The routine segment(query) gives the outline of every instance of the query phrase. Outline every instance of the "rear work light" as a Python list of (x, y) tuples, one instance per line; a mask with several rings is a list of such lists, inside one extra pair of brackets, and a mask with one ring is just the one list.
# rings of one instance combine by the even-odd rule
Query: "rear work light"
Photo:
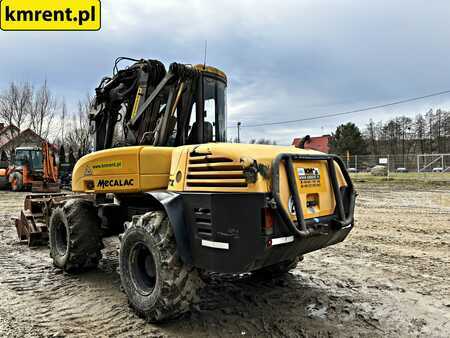
[(263, 225), (262, 223), (263, 229), (263, 233), (266, 235), (272, 235), (273, 233), (273, 225), (274, 221), (273, 216), (273, 210), (269, 208), (264, 208), (263, 211)]

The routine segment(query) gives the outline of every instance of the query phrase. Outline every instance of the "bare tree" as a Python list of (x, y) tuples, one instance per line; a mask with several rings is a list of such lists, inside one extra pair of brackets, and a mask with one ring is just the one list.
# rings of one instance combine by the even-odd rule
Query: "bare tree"
[(60, 139), (63, 140), (65, 139), (65, 128), (67, 113), (67, 108), (65, 98), (63, 98), (61, 109), (60, 121), (60, 125), (61, 131)]
[(34, 96), (33, 101), (32, 108), (30, 116), (30, 128), (34, 130), (37, 134), (43, 138), (48, 138), (52, 125), (55, 115), (57, 107), (57, 101), (48, 87), (46, 80), (43, 85), (37, 90)]
[(87, 154), (90, 150), (92, 148), (92, 144), (90, 134), (90, 129), (88, 116), (90, 108), (90, 104), (91, 100), (90, 96), (88, 95), (85, 100), (78, 102), (78, 112), (72, 115), (72, 122), (71, 126), (70, 131), (66, 133), (66, 136), (64, 140), (68, 147), (77, 150), (83, 155)]
[(445, 147), (444, 152), (446, 153), (450, 153), (450, 113), (449, 111), (445, 111), (444, 114), (443, 119), (443, 123), (444, 141), (444, 145)]
[(443, 126), (444, 126), (443, 122), (443, 112), (441, 109), (437, 109), (435, 114), (435, 118), (436, 122), (434, 128), (434, 134), (437, 146), (437, 150), (440, 154), (444, 152), (444, 146), (443, 137), (442, 137), (444, 133)]
[(0, 98), (0, 118), (9, 124), (14, 125), (20, 129), (25, 121), (29, 118), (31, 112), (31, 108), (33, 96), (33, 89), (30, 83), (26, 82), (22, 84), (16, 84), (15, 82), (11, 82), (8, 88), (1, 93)]
[(426, 121), (422, 114), (418, 114), (415, 119), (414, 126), (414, 133), (416, 141), (416, 146), (415, 148), (417, 153), (424, 153), (426, 152), (425, 147), (425, 139), (427, 126), (426, 125)]
[(370, 119), (368, 124), (366, 125), (366, 129), (364, 133), (365, 136), (367, 141), (368, 148), (370, 153), (374, 154), (378, 154), (378, 144), (377, 140), (378, 138), (376, 126), (375, 122), (371, 119)]
[(404, 116), (396, 117), (384, 123), (381, 121), (374, 125), (372, 121), (366, 126), (365, 137), (368, 143), (373, 145), (369, 149), (371, 154), (383, 154), (402, 155), (404, 163), (408, 155), (422, 153), (444, 153), (450, 151), (450, 112), (438, 108), (436, 111), (430, 110), (424, 114), (417, 114), (413, 122), (411, 118)]

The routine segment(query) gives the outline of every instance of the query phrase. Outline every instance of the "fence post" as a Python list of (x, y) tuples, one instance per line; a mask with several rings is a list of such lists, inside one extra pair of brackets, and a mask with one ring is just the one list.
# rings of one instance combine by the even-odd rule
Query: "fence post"
[(417, 173), (420, 173), (420, 155), (415, 156), (417, 157)]
[(387, 172), (387, 176), (389, 179), (390, 167), (390, 155), (387, 155), (388, 157)]

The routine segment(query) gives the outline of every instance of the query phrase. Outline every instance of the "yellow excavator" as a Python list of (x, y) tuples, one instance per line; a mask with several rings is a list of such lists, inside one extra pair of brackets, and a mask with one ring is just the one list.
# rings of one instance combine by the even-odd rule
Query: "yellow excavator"
[[(356, 192), (342, 161), (337, 156), (291, 147), (226, 143), (226, 99), (227, 77), (220, 69), (203, 65), (192, 66), (173, 63), (167, 71), (161, 62), (154, 60), (128, 60), (135, 63), (119, 71), (118, 63), (126, 58), (118, 58), (112, 76), (104, 78), (97, 89), (90, 120), (96, 151), (83, 157), (77, 162), (72, 174), (72, 191), (78, 194), (39, 196), (39, 202), (45, 210), (45, 221), (49, 228), (50, 250), (54, 265), (69, 272), (77, 272), (97, 266), (101, 258), (103, 228), (115, 229), (120, 239), (120, 278), (131, 307), (141, 316), (152, 322), (173, 318), (189, 310), (202, 284), (200, 275), (211, 272), (236, 274), (250, 272), (274, 275), (285, 273), (294, 268), (299, 260), (305, 254), (343, 241), (352, 229)], [(33, 199), (29, 198), (25, 205), (33, 209)]]

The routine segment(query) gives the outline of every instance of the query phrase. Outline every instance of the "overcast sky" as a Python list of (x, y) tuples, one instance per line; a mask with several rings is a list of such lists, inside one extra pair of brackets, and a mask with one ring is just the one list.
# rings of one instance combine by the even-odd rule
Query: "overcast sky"
[[(450, 89), (450, 27), (449, 23), (450, 1), (413, 1), (323, 1), (315, 0), (279, 1), (251, 0), (203, 1), (187, 0), (141, 1), (109, 0), (102, 2), (102, 29), (98, 32), (0, 32), (0, 88), (4, 88), (10, 81), (30, 81), (38, 86), (46, 78), (55, 93), (65, 97), (69, 107), (75, 107), (78, 100), (94, 89), (102, 77), (111, 73), (113, 60), (119, 56), (160, 59), (167, 65), (174, 61), (194, 64), (203, 62), (204, 40), (208, 41), (207, 63), (225, 71), (229, 78), (228, 112), (229, 125), (234, 126), (238, 120), (242, 122), (242, 139), (266, 137), (283, 144), (290, 144), (293, 137), (331, 133), (338, 124), (351, 121), (363, 126), (369, 119), (384, 120), (397, 114), (414, 115), (432, 108), (450, 109), (450, 94), (391, 108), (334, 118), (267, 127), (244, 128), (251, 124), (301, 118), (350, 110)], [(229, 137), (236, 135), (236, 127), (228, 130)]]

